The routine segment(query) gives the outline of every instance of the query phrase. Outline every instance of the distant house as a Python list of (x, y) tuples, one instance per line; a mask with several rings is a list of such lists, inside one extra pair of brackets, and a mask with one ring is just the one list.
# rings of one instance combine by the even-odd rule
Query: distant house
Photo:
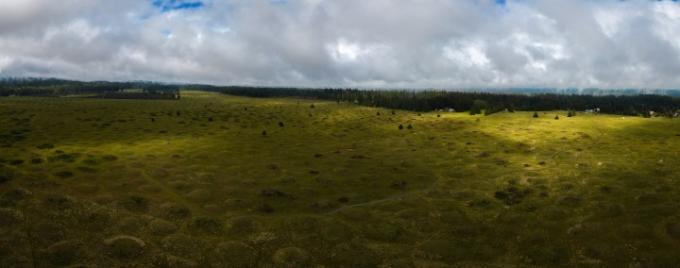
[(455, 109), (451, 108), (446, 109), (449, 111), (447, 112), (455, 112)]
[(589, 113), (591, 114), (596, 113), (600, 113), (600, 108), (595, 108), (593, 109), (587, 109), (586, 108), (585, 113)]

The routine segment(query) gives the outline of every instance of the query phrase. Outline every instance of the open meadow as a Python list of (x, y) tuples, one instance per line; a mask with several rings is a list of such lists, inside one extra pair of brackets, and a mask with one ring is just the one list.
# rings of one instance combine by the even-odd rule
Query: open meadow
[(117, 100), (113, 99), (10, 97), (0, 98), (0, 267), (500, 267), (679, 267), (680, 259), (680, 119), (584, 114), (568, 117), (566, 111), (539, 113), (539, 118), (532, 118), (533, 112), (499, 113), (488, 116), (448, 112), (421, 113), (359, 106), (354, 104), (298, 99), (256, 99), (189, 90), (178, 100)]

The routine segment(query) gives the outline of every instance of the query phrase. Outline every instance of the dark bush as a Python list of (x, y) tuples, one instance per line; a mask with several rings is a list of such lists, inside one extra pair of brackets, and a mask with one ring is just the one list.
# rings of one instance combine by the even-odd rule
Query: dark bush
[(37, 148), (40, 149), (53, 149), (55, 146), (53, 144), (49, 143), (45, 143), (45, 144), (38, 145)]
[(398, 180), (400, 181), (393, 181), (390, 185), (391, 188), (401, 190), (405, 189), (407, 185), (407, 182), (402, 180)]
[(263, 204), (259, 206), (258, 206), (256, 210), (263, 213), (272, 213), (274, 212), (274, 208), (267, 204)]
[(118, 160), (118, 157), (114, 155), (106, 155), (102, 157), (103, 160), (110, 161), (114, 161)]
[(204, 216), (200, 216), (193, 219), (190, 224), (190, 228), (198, 232), (202, 233), (215, 235), (220, 234), (223, 230), (223, 226), (221, 222), (216, 219), (209, 217)]
[(130, 211), (137, 212), (144, 212), (148, 211), (149, 205), (150, 202), (146, 198), (139, 196), (134, 195), (126, 197), (118, 202), (120, 206)]
[(502, 201), (507, 205), (514, 205), (520, 203), (525, 197), (531, 193), (531, 189), (520, 189), (515, 186), (509, 186), (504, 190), (495, 192), (494, 197)]
[(54, 176), (61, 178), (69, 178), (74, 176), (75, 174), (73, 172), (69, 171), (60, 171), (53, 174), (56, 175)]

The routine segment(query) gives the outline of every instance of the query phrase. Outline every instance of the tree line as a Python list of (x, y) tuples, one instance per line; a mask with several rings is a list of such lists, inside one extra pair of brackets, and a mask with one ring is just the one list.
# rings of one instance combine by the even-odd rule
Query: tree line
[(417, 111), (450, 110), (490, 114), (501, 111), (546, 111), (555, 110), (584, 111), (589, 110), (612, 114), (631, 115), (655, 115), (676, 116), (680, 105), (680, 99), (669, 96), (653, 95), (608, 95), (604, 96), (551, 94), (513, 94), (474, 92), (459, 92), (432, 90), (417, 91), (413, 90), (388, 90), (324, 89), (287, 88), (234, 86), (226, 87), (201, 86), (193, 86), (194, 89), (214, 91), (232, 95), (255, 97), (285, 97), (308, 98), (355, 103), (360, 105)]
[[(147, 99), (179, 99), (180, 95), (180, 85), (174, 85), (164, 84), (149, 82), (109, 82), (105, 81), (85, 82), (68, 80), (56, 79), (26, 78), (7, 78), (0, 80), (0, 96), (37, 96), (50, 97), (70, 95), (86, 95), (97, 98), (124, 98)], [(139, 90), (136, 92), (128, 92), (132, 89)]]
[[(437, 90), (368, 90), (333, 88), (252, 87), (241, 86), (182, 85), (147, 82), (108, 82), (104, 81), (86, 82), (56, 79), (21, 78), (0, 79), (0, 96), (61, 96), (65, 95), (92, 94), (91, 97), (110, 98), (180, 99), (180, 89), (211, 91), (233, 95), (266, 98), (271, 97), (288, 97), (318, 99), (369, 106), (416, 111), (420, 112), (438, 110), (468, 111), (473, 114), (481, 113), (492, 114), (501, 111), (546, 111), (555, 110), (584, 111), (589, 110), (612, 114), (633, 115), (677, 116), (680, 108), (680, 98), (668, 96), (647, 94), (629, 95), (594, 95), (542, 93), (534, 94), (526, 94), (491, 92), (461, 92)], [(139, 91), (130, 92), (131, 88)]]

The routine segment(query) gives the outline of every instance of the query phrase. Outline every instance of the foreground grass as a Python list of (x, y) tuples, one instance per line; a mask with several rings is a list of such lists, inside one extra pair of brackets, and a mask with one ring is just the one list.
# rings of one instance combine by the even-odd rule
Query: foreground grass
[(0, 267), (104, 266), (207, 267), (555, 267), (676, 267), (680, 265), (680, 156), (680, 121), (599, 115), (560, 116), (565, 112), (550, 112), (536, 119), (529, 113), (503, 113), (485, 117), (456, 113), (414, 113), (306, 100), (244, 98), (188, 91), (180, 101), (106, 100), (70, 98), (0, 98)]

